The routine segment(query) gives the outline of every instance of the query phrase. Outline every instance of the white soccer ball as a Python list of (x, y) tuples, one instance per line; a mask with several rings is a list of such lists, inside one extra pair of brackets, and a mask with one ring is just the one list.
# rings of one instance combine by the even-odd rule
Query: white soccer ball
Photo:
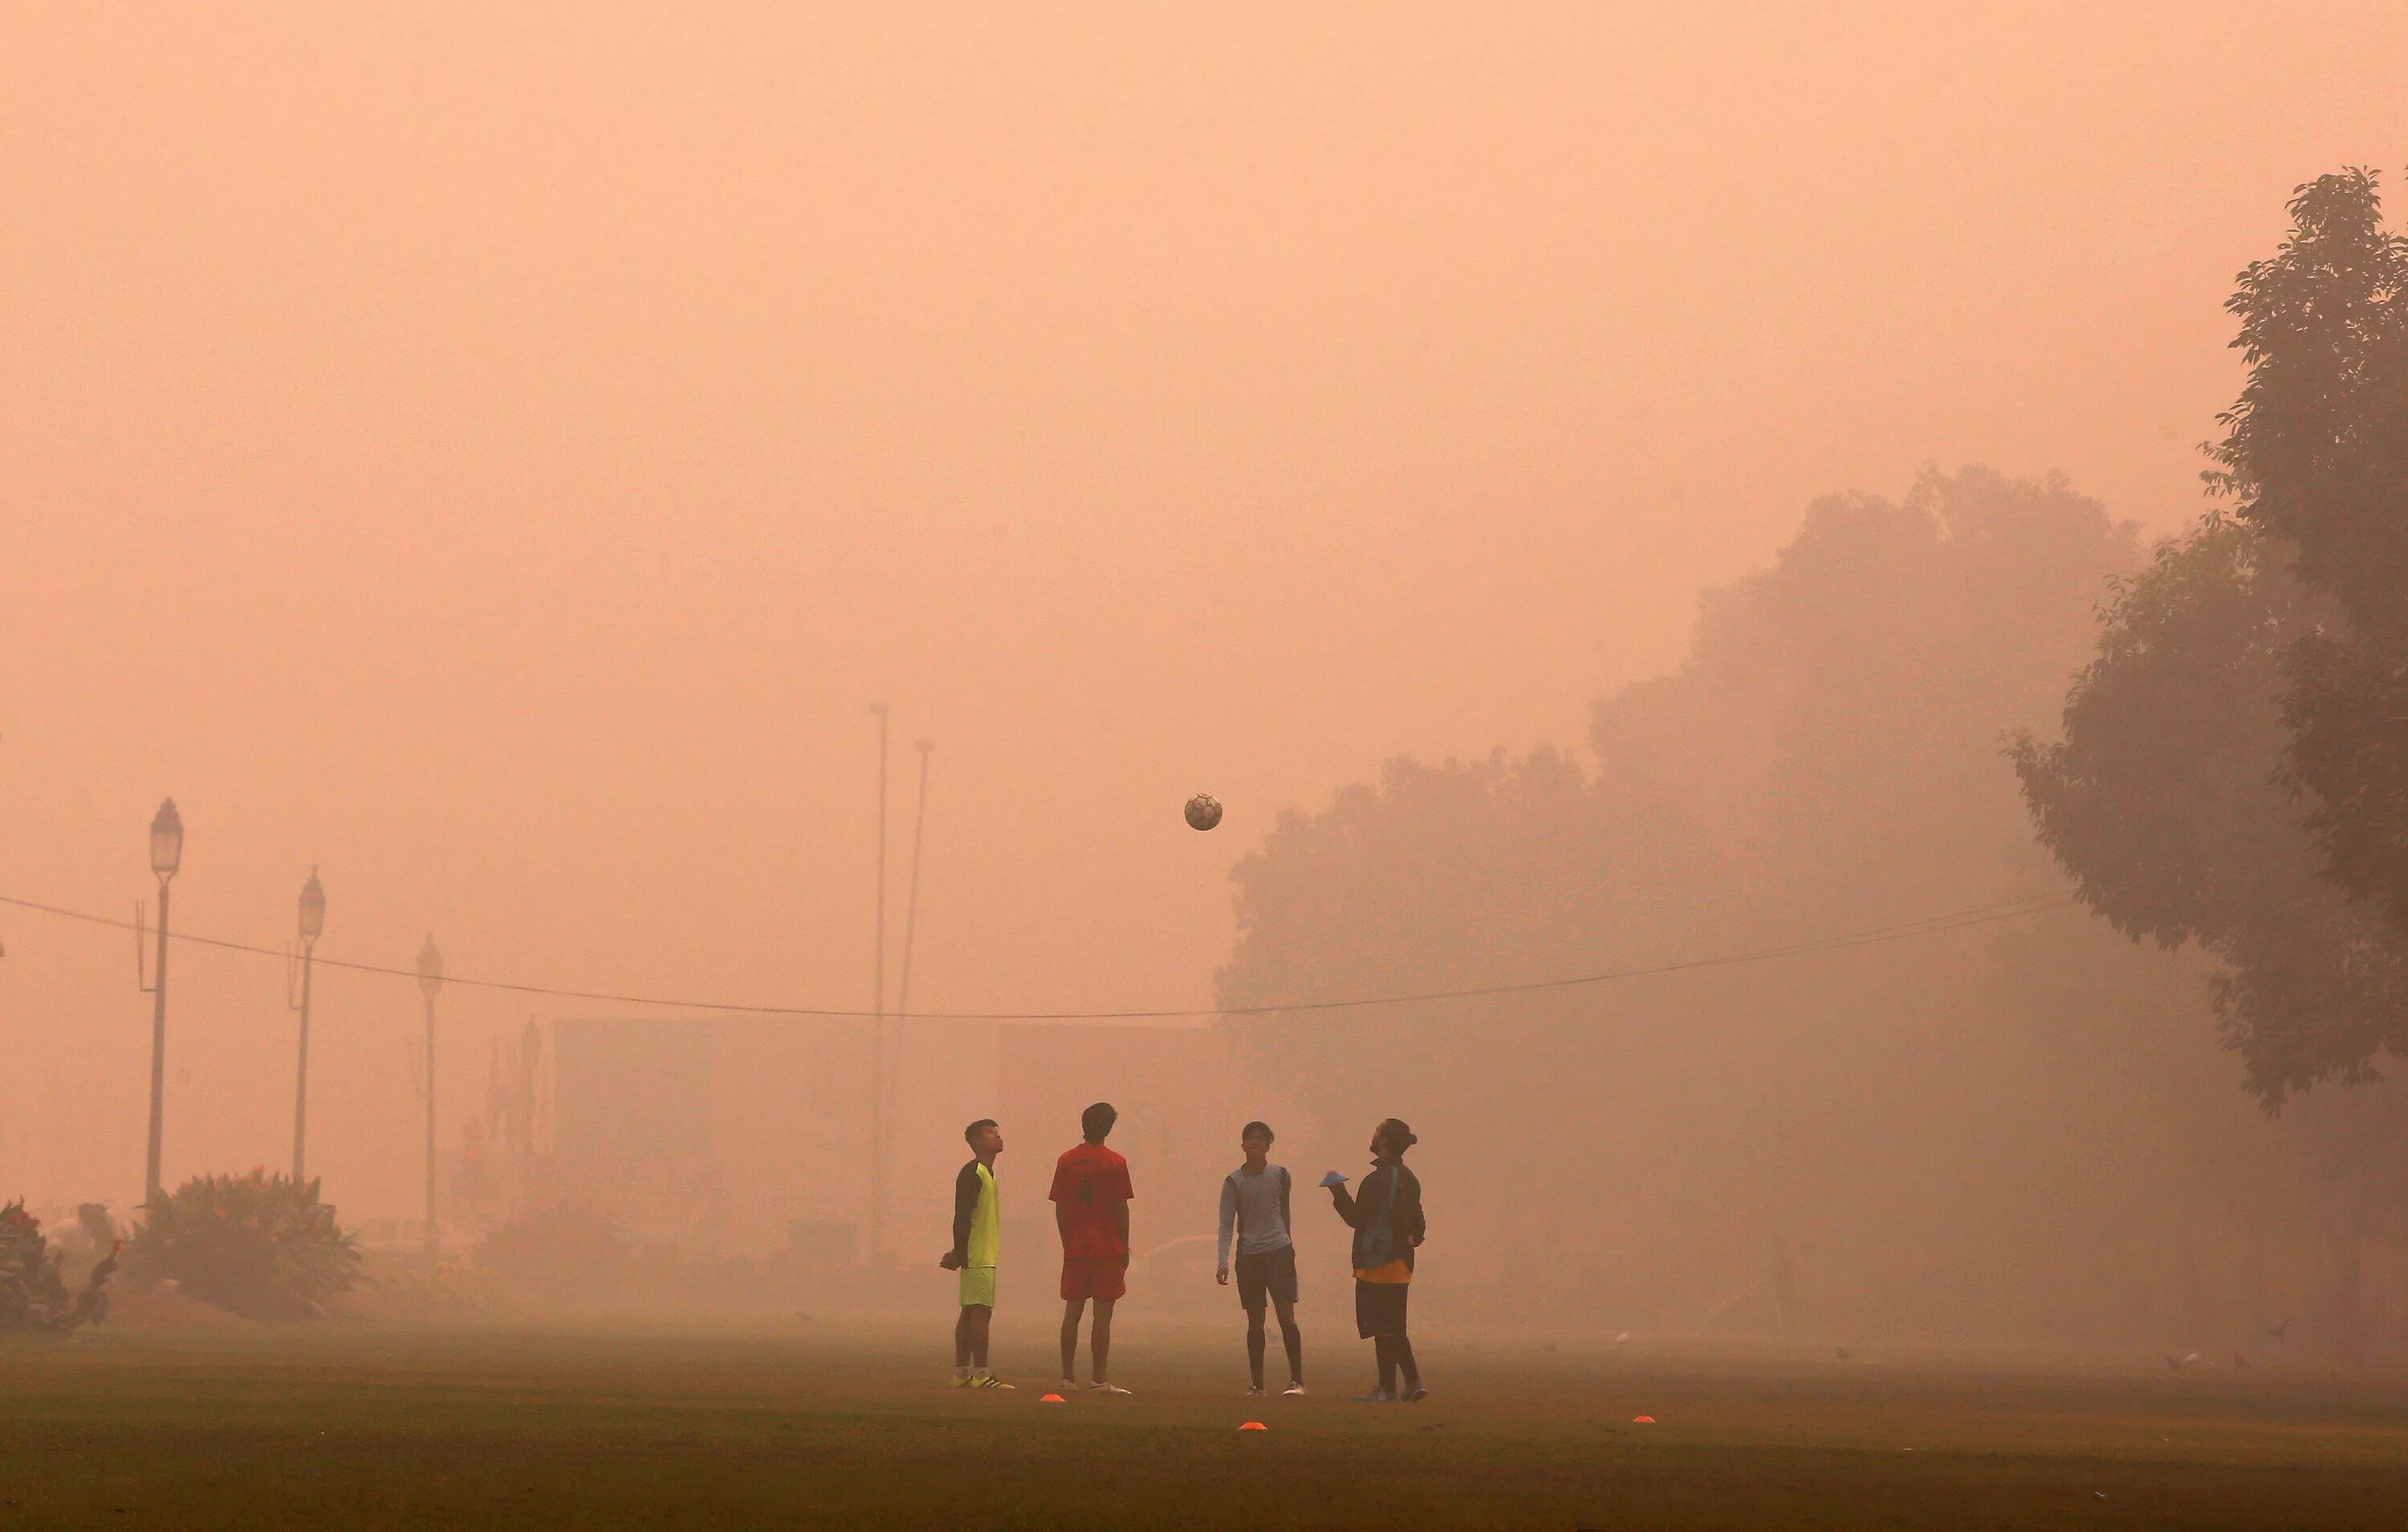
[(1223, 815), (1223, 808), (1218, 799), (1208, 794), (1198, 794), (1187, 801), (1184, 809), (1185, 820), (1193, 829), (1200, 832), (1212, 830), (1220, 822)]

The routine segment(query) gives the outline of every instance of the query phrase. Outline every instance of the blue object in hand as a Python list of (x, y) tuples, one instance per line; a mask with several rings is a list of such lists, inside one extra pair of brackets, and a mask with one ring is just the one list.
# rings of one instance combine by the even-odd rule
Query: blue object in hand
[(1326, 1173), (1319, 1183), (1323, 1187), (1332, 1187), (1343, 1184), (1351, 1178), (1333, 1170)]

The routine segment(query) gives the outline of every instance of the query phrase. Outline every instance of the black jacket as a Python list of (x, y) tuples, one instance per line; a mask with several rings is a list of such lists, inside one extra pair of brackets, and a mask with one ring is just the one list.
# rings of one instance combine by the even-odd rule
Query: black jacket
[(1351, 1263), (1355, 1270), (1374, 1269), (1400, 1258), (1411, 1270), (1414, 1264), (1414, 1247), (1426, 1234), (1420, 1184), (1413, 1172), (1398, 1159), (1383, 1157), (1374, 1162), (1375, 1168), (1363, 1179), (1359, 1194), (1351, 1194), (1343, 1184), (1332, 1187), (1333, 1201), (1341, 1218), (1354, 1230)]

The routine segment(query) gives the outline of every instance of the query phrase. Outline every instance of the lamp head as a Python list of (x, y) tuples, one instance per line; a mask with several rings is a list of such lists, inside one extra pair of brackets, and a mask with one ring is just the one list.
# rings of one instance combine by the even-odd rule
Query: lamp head
[(304, 942), (313, 942), (322, 934), (325, 909), (325, 897), (317, 871), (314, 866), (299, 895), (299, 934)]
[(163, 880), (172, 877), (179, 869), (182, 853), (184, 830), (173, 798), (164, 800), (151, 823), (150, 834), (150, 868)]
[(417, 956), (417, 967), (422, 989), (431, 1000), (436, 995), (443, 983), (443, 960), (429, 933)]

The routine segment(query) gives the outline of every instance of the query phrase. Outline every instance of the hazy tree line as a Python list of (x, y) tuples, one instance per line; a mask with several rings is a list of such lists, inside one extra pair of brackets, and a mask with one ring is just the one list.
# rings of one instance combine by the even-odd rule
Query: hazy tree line
[(2063, 482), (1928, 469), (1900, 501), (1856, 494), (1818, 501), (1770, 568), (1706, 596), (1686, 663), (1596, 703), (1586, 750), (1390, 766), (1317, 812), (1291, 811), (1235, 872), (1240, 937), (1218, 990), (1230, 1008), (1480, 987), (1779, 946), (2070, 889), (2079, 900), (2007, 923), (1716, 968), (1474, 1000), (1231, 1019), (1243, 1056), (1333, 1123), (1413, 1118), (1439, 1216), (1431, 1253), (1512, 1313), (1617, 1325), (1813, 1336), (2114, 1340), (2277, 1354), (2408, 1344), (2408, 1100), (2379, 1067), (2401, 1044), (2408, 905), (2408, 246), (2384, 228), (2374, 178), (2355, 171), (2302, 188), (2284, 248), (2243, 275), (2232, 302), (2249, 379), (2213, 452), (2216, 509), (2157, 549)]

